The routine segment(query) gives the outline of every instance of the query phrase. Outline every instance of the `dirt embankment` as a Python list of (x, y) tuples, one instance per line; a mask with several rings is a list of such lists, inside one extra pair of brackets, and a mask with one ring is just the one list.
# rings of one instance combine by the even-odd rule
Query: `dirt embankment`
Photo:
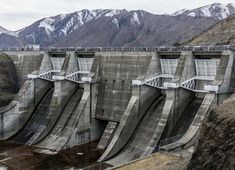
[(206, 169), (221, 170), (230, 170), (235, 169), (235, 95), (233, 95), (221, 105), (217, 108), (213, 110), (209, 116), (206, 119), (201, 129), (198, 143), (195, 151), (193, 155), (190, 163), (187, 170), (197, 170), (201, 169), (208, 170)]
[(12, 100), (19, 89), (17, 77), (17, 74), (15, 66), (13, 62), (7, 55), (0, 53), (0, 107), (8, 105)]

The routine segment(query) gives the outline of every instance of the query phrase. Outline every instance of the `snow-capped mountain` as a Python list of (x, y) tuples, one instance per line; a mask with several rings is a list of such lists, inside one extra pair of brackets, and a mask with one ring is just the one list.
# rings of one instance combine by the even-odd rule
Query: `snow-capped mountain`
[(38, 21), (27, 27), (18, 33), (19, 38), (26, 42), (31, 43), (42, 44), (40, 45), (46, 46), (52, 44), (56, 42), (67, 35), (78, 29), (89, 21), (98, 19), (102, 17), (112, 17), (119, 14), (128, 12), (125, 10), (117, 10), (105, 9), (89, 10), (85, 9), (80, 11), (72, 13), (67, 14), (63, 14), (51, 17), (43, 18), (44, 19)]
[(205, 30), (213, 25), (216, 21), (215, 19), (202, 17), (203, 18), (195, 18), (183, 15), (181, 16), (157, 15), (141, 10), (131, 11), (123, 10), (97, 9), (99, 10), (86, 10), (44, 18), (16, 32), (14, 32), (15, 36), (0, 36), (0, 46), (13, 47), (12, 42), (19, 42), (14, 46), (18, 46), (22, 47), (22, 44), (38, 44), (44, 47), (54, 46), (69, 47), (76, 47), (81, 46), (85, 47), (104, 46), (102, 47), (112, 46), (119, 47), (124, 46), (128, 47), (132, 46), (139, 47), (147, 46), (170, 45), (174, 44), (176, 42), (182, 42), (189, 39)]
[[(220, 19), (227, 17), (235, 12), (235, 5), (231, 4), (225, 5), (217, 4), (213, 4), (208, 6), (203, 7), (193, 10), (182, 10), (177, 12), (172, 15), (157, 15), (141, 10), (132, 11), (122, 10), (107, 9), (87, 10), (87, 9), (67, 14), (62, 14), (55, 16), (44, 18), (16, 32), (9, 31), (3, 28), (0, 28), (0, 47), (10, 47), (14, 45), (14, 41), (18, 43), (14, 46), (22, 47), (25, 44), (38, 44), (43, 47), (54, 46), (62, 46), (66, 47), (71, 46), (138, 46), (147, 46), (170, 45), (188, 40), (204, 31), (216, 23)], [(192, 16), (201, 16), (199, 17), (190, 17)]]
[(94, 10), (85, 10), (87, 9), (73, 13), (67, 14), (63, 14), (53, 17), (45, 18), (40, 21), (39, 24), (38, 28), (44, 28), (46, 32), (49, 35), (54, 33), (52, 32), (57, 32), (59, 36), (64, 36), (72, 32), (77, 29), (85, 23), (88, 22), (93, 19), (97, 19), (104, 16), (107, 17), (111, 17), (127, 11), (125, 10), (114, 10), (106, 9), (104, 10), (100, 9)]
[(70, 34), (65, 37), (60, 41), (51, 46), (68, 47), (134, 47), (153, 46), (168, 45), (172, 45), (177, 42), (183, 42), (191, 38), (200, 33), (211, 26), (216, 23), (216, 20), (212, 18), (208, 18), (204, 17), (200, 18), (195, 18), (187, 16), (181, 16), (155, 15), (145, 11), (138, 10), (134, 11), (131, 11), (111, 17), (102, 17), (96, 20), (88, 22)]
[(184, 15), (195, 17), (212, 17), (216, 19), (221, 20), (226, 18), (231, 15), (235, 14), (235, 4), (229, 3), (230, 4), (215, 3), (210, 5), (209, 5), (194, 9), (191, 10), (187, 9), (183, 9), (176, 12), (172, 14), (173, 16)]

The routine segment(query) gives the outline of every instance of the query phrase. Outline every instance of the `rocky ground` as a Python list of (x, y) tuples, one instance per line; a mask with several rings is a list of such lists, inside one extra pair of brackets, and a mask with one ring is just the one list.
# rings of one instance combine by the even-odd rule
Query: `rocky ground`
[(7, 55), (3, 54), (0, 53), (0, 107), (8, 105), (14, 97), (16, 93), (17, 93), (19, 89), (17, 81), (17, 75), (15, 67), (13, 62)]
[(230, 170), (235, 169), (235, 95), (234, 95), (217, 108), (212, 111), (205, 121), (202, 127), (200, 134), (198, 143), (195, 151), (193, 155), (190, 163), (187, 170), (197, 170), (201, 169), (208, 170), (206, 169), (219, 170)]
[(186, 149), (169, 153), (165, 152), (159, 152), (152, 155), (148, 157), (142, 159), (136, 160), (129, 164), (124, 165), (119, 167), (115, 167), (114, 169), (121, 170), (186, 170), (193, 152), (193, 148), (189, 148), (191, 149)]

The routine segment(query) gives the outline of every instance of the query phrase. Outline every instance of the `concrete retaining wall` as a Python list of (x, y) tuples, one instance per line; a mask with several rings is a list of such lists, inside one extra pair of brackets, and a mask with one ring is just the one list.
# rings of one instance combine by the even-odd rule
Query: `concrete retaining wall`
[(34, 71), (39, 71), (41, 64), (43, 58), (45, 53), (43, 52), (26, 52), (20, 51), (22, 52), (6, 52), (7, 55), (13, 60), (16, 67), (17, 73), (18, 73), (18, 77), (20, 88), (27, 79), (27, 75), (32, 73)]
[(234, 82), (233, 83), (232, 77), (234, 73), (233, 74), (234, 64), (233, 66), (234, 60), (234, 55), (232, 51), (223, 51), (222, 53), (221, 60), (216, 77), (216, 80), (219, 81), (223, 81), (220, 87), (220, 93), (231, 93), (233, 89), (231, 88)]
[[(0, 140), (5, 140), (9, 138), (19, 131), (25, 124), (28, 119), (32, 113), (35, 107), (46, 93), (51, 87), (51, 83), (48, 82), (43, 80), (27, 80), (23, 85), (19, 92), (17, 96), (9, 105), (5, 107), (0, 109), (1, 119), (0, 131), (1, 133)], [(51, 67), (50, 63), (46, 62), (44, 61), (48, 61), (48, 57), (49, 56), (45, 55), (40, 69), (39, 72), (42, 71), (42, 67), (43, 69), (47, 64), (47, 67)], [(33, 74), (37, 74), (38, 72), (34, 72)]]

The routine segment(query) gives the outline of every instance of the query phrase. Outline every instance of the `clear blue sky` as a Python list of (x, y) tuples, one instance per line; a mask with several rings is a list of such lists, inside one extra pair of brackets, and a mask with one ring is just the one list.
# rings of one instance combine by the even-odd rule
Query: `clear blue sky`
[(218, 1), (214, 0), (0, 0), (0, 25), (8, 29), (13, 30), (17, 30), (29, 25), (35, 21), (44, 17), (51, 16), (63, 13), (67, 13), (77, 11), (83, 9), (105, 9), (109, 8), (116, 9), (126, 9), (131, 10), (142, 9), (153, 13), (158, 14), (172, 13), (178, 10), (186, 8), (191, 9), (206, 5), (217, 2), (222, 3), (234, 3), (230, 0), (222, 0)]

